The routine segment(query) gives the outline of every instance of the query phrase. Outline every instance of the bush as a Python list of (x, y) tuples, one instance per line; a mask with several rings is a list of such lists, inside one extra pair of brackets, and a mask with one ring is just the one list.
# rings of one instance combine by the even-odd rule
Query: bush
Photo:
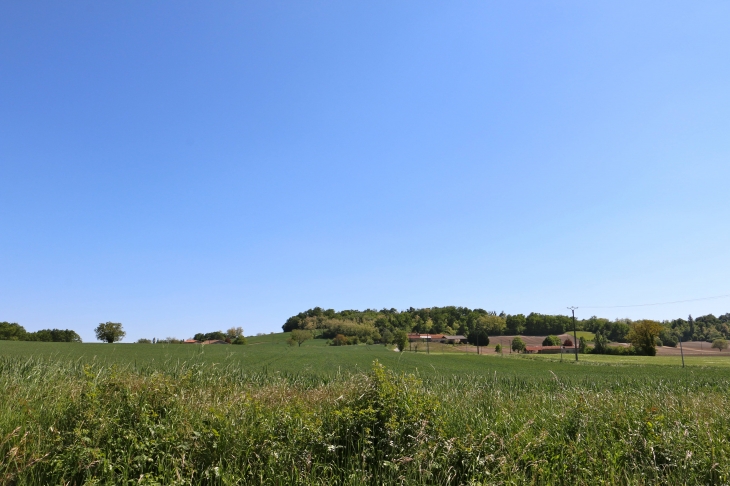
[(141, 338), (136, 341), (139, 344), (151, 344), (151, 340), (146, 338)]
[(501, 344), (497, 344), (495, 347), (495, 352), (498, 353), (502, 353), (502, 346)]
[(557, 336), (553, 335), (549, 335), (543, 340), (542, 345), (545, 346), (558, 346), (562, 345), (560, 340)]
[(243, 336), (241, 335), (232, 341), (232, 344), (239, 345), (246, 345), (247, 343), (247, 339)]
[(359, 460), (365, 463), (368, 468), (379, 468), (396, 458), (415, 458), (424, 451), (436, 448), (443, 430), (438, 407), (438, 402), (433, 395), (425, 390), (420, 380), (411, 375), (397, 375), (375, 361), (372, 369), (365, 379), (359, 382), (351, 394), (346, 398), (335, 412), (332, 450), (340, 455), (339, 463), (344, 463), (354, 451), (358, 451)]
[(336, 346), (340, 346), (347, 345), (348, 343), (348, 338), (341, 334), (337, 334), (332, 340), (331, 345)]

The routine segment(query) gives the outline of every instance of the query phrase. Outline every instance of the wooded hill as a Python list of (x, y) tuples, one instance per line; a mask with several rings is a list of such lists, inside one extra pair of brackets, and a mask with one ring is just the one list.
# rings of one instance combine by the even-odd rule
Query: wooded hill
[[(337, 312), (332, 309), (313, 308), (289, 318), (282, 327), (285, 332), (297, 329), (320, 330), (320, 337), (333, 338), (338, 334), (357, 337), (359, 341), (392, 342), (392, 338), (397, 331), (473, 336), (485, 334), (489, 336), (502, 335), (524, 335), (537, 336), (561, 334), (573, 330), (572, 318), (566, 315), (549, 315), (537, 313), (511, 315), (482, 309), (450, 306), (417, 309), (411, 308), (401, 311), (394, 309), (345, 310)], [(730, 312), (718, 317), (711, 314), (695, 318), (679, 319), (659, 322), (663, 328), (660, 338), (666, 345), (674, 345), (680, 337), (683, 341), (704, 340), (709, 342), (719, 338), (730, 339)], [(576, 319), (576, 329), (599, 333), (614, 342), (625, 342), (632, 323), (630, 319), (611, 320), (593, 316), (587, 319)]]

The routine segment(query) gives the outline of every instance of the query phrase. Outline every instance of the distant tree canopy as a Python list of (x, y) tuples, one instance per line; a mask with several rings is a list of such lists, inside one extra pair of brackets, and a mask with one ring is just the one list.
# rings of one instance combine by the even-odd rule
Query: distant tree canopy
[(28, 332), (20, 325), (16, 323), (0, 322), (0, 340), (34, 341), (47, 342), (82, 342), (80, 337), (74, 330), (45, 329), (34, 332)]
[(194, 339), (198, 341), (219, 340), (225, 340), (230, 337), (225, 333), (221, 331), (215, 331), (207, 333), (198, 333), (194, 335)]
[[(316, 336), (332, 340), (338, 335), (346, 337), (349, 343), (366, 342), (392, 343), (397, 331), (454, 335), (465, 335), (470, 342), (477, 343), (476, 337), (502, 335), (524, 335), (533, 336), (560, 335), (573, 330), (573, 321), (568, 315), (552, 315), (536, 313), (510, 315), (482, 309), (449, 306), (417, 309), (412, 307), (406, 310), (386, 309), (346, 310), (338, 311), (316, 307), (291, 317), (282, 326), (284, 331), (289, 332), (296, 329), (314, 331)], [(680, 319), (660, 322), (660, 337), (663, 344), (673, 346), (677, 341), (702, 340), (711, 342), (717, 339), (730, 339), (730, 312), (719, 317), (711, 314), (694, 319), (690, 316), (688, 320)], [(628, 337), (633, 322), (629, 319), (610, 320), (593, 316), (586, 319), (576, 319), (575, 328), (599, 334), (609, 342), (630, 342)]]

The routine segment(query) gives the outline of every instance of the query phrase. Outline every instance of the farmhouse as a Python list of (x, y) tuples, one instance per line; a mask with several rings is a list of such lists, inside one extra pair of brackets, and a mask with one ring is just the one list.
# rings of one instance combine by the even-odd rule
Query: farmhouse
[(410, 342), (419, 342), (424, 341), (437, 342), (449, 344), (453, 344), (466, 343), (467, 341), (466, 337), (462, 335), (427, 334), (411, 333), (407, 335)]
[(409, 341), (413, 342), (418, 341), (423, 341), (440, 342), (444, 338), (444, 334), (429, 334), (409, 333), (408, 336)]
[(461, 344), (467, 343), (467, 340), (465, 336), (461, 335), (445, 335), (441, 341), (441, 342), (449, 344), (456, 344), (463, 343)]

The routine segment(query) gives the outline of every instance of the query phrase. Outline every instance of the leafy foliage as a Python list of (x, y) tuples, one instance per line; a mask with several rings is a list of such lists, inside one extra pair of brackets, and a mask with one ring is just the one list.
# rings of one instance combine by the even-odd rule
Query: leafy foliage
[(554, 335), (549, 335), (543, 340), (542, 345), (545, 346), (561, 346), (562, 342), (561, 344), (560, 338)]
[(23, 327), (16, 323), (0, 322), (0, 340), (32, 341), (51, 342), (82, 342), (80, 337), (74, 330), (45, 329), (29, 333)]
[(98, 340), (107, 342), (108, 343), (114, 343), (122, 340), (126, 334), (123, 330), (121, 323), (105, 322), (107, 323), (100, 323), (94, 330)]
[(662, 328), (658, 322), (650, 320), (641, 320), (633, 323), (627, 337), (637, 351), (641, 354), (652, 356), (656, 356), (656, 339), (658, 338)]
[(511, 347), (512, 351), (518, 352), (522, 352), (526, 349), (526, 345), (524, 341), (519, 337), (515, 337), (512, 341)]
[(717, 349), (719, 350), (717, 351), (722, 351), (728, 348), (728, 341), (724, 339), (715, 339), (712, 344), (712, 348)]
[[(503, 370), (525, 367), (520, 375), (498, 376), (483, 372), (425, 377), (391, 371), (376, 362), (369, 371), (318, 379), (295, 373), (242, 373), (239, 367), (206, 366), (201, 363), (168, 361), (161, 368), (147, 369), (8, 357), (0, 358), (0, 431), (0, 484), (159, 484), (182, 485), (247, 484), (725, 484), (730, 483), (730, 444), (725, 439), (730, 413), (728, 370), (708, 368), (699, 373), (668, 367), (548, 364), (527, 359), (492, 359), (496, 364), (510, 362)], [(600, 380), (571, 379), (575, 373), (596, 373)], [(348, 356), (352, 351), (329, 348), (330, 356)]]

